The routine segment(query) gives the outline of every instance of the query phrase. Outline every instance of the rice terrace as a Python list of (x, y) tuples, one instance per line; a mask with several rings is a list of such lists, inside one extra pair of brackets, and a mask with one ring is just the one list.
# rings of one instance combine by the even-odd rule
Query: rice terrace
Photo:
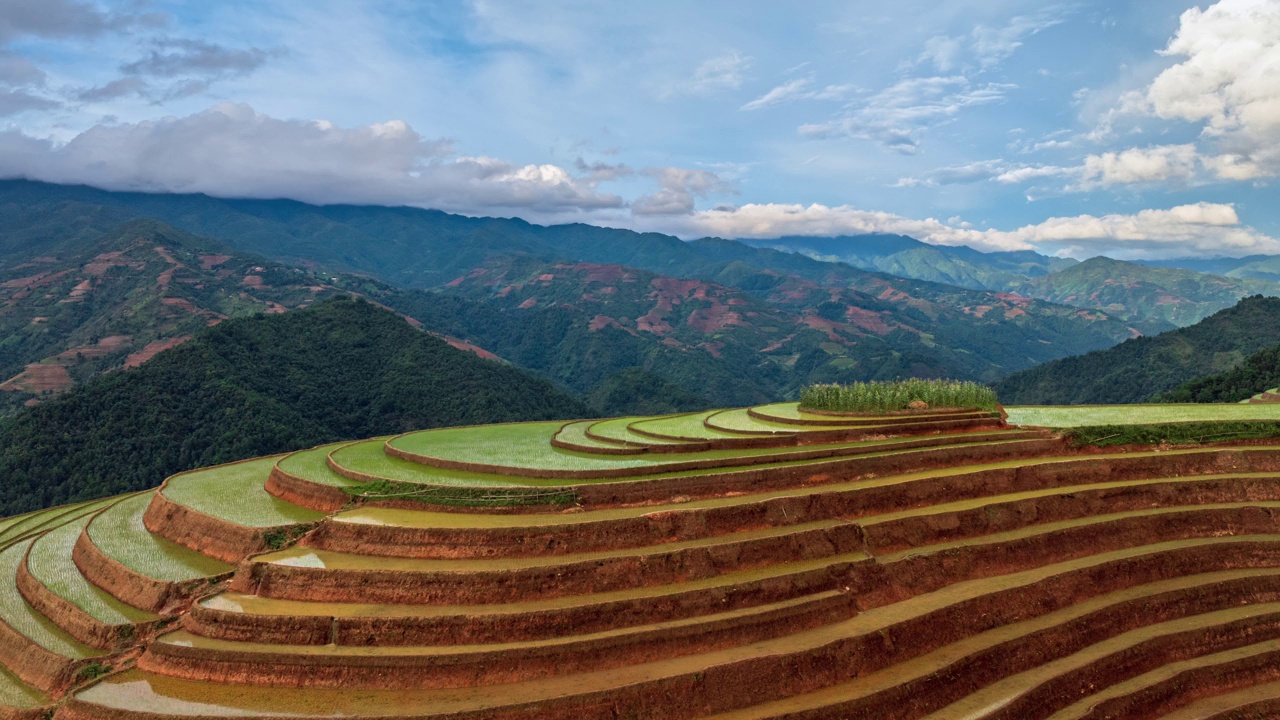
[(1000, 408), (989, 390), (972, 384), (917, 383), (908, 386), (812, 387), (802, 401), (680, 415), (448, 428), (327, 446), (179, 474), (152, 491), (31, 513), (0, 522), (5, 591), (0, 609), (0, 716), (8, 718), (563, 718), (1246, 718), (1280, 713), (1280, 404), (1199, 405), (1192, 421), (1223, 417), (1213, 438), (1193, 436), (1198, 423), (1149, 424), (1159, 406)]

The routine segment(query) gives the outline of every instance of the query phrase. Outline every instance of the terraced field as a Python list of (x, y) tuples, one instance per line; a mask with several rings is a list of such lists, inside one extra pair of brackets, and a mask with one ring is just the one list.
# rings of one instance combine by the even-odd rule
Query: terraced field
[(155, 491), (0, 521), (0, 666), (0, 718), (112, 719), (327, 718), (766, 720), (862, 717), (896, 719), (1255, 718), (1280, 716), (1280, 440), (1179, 447), (1076, 448), (1050, 428), (1182, 420), (1269, 419), (1267, 407), (1008, 408), (1009, 423), (987, 412), (942, 411), (862, 417), (802, 411), (792, 403), (673, 416), (441, 429), (334, 445), (177, 475)]

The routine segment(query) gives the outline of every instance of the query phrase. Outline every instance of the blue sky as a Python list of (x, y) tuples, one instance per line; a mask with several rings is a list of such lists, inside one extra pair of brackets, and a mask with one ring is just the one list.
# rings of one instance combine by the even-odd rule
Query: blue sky
[(937, 243), (1123, 258), (1280, 253), (1280, 0), (1073, 2), (1057, 4), (1021, 0), (773, 3), (735, 2), (217, 2), (9, 0), (0, 5), (0, 175), (132, 189), (425, 206), (478, 215), (513, 215), (544, 223), (579, 221), (696, 236), (758, 237), (899, 232)]

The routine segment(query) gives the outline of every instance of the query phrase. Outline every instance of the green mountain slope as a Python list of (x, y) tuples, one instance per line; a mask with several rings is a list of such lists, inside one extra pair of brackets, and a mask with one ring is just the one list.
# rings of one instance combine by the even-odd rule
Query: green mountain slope
[(1241, 402), (1263, 392), (1280, 386), (1280, 346), (1269, 348), (1252, 355), (1228, 371), (1191, 380), (1155, 397), (1156, 402), (1203, 403), (1218, 403)]
[(931, 245), (905, 236), (872, 234), (856, 236), (822, 237), (785, 237), (772, 240), (743, 240), (746, 244), (797, 253), (819, 260), (846, 263), (858, 268), (882, 272), (902, 277), (949, 284), (967, 288), (1000, 291), (1015, 291), (1029, 279), (1070, 267), (1076, 260), (1050, 257), (1029, 251), (984, 253), (967, 247), (951, 247)]
[(75, 222), (58, 224), (47, 218), (31, 224), (44, 234), (29, 233), (30, 243), (15, 238), (22, 226), (12, 225), (0, 237), (7, 252), (0, 256), (0, 385), (8, 406), (46, 398), (109, 369), (140, 364), (160, 350), (177, 345), (201, 329), (230, 317), (287, 311), (340, 292), (331, 279), (255, 256), (235, 253), (221, 243), (184, 233), (154, 220), (128, 220), (105, 230), (82, 226), (74, 233)]
[(1141, 402), (1195, 378), (1229, 370), (1260, 350), (1280, 344), (1280, 298), (1252, 296), (1193, 325), (1154, 336), (1133, 339), (1109, 349), (1054, 361), (1008, 377), (995, 384), (1001, 400), (1004, 404), (1068, 404)]
[(361, 300), (334, 299), (291, 313), (229, 320), (131, 370), (109, 373), (0, 424), (0, 472), (8, 488), (0, 501), (0, 516), (84, 498), (99, 497), (153, 486), (169, 474), (186, 469), (305, 447), (335, 440), (403, 432), (413, 428), (524, 420), (589, 416), (585, 407), (544, 381), (506, 365), (480, 359), (410, 326), (403, 318)]
[(1280, 285), (1268, 281), (1245, 280), (1175, 268), (1150, 267), (1103, 257), (1095, 257), (1058, 272), (1028, 281), (1019, 291), (1057, 303), (1100, 309), (1110, 314), (1133, 322), (1164, 323), (1171, 327), (1183, 327), (1194, 323), (1253, 294), (1280, 295)]

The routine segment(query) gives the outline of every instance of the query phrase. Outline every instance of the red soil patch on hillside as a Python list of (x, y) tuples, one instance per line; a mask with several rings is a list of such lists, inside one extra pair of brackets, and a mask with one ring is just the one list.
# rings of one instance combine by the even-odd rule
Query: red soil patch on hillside
[(498, 361), (502, 360), (499, 356), (485, 349), (466, 341), (445, 335), (439, 335), (439, 337), (451, 346), (457, 349), (470, 352), (484, 359)]
[(1015, 307), (1007, 310), (1004, 314), (1006, 319), (1012, 319), (1019, 316), (1025, 315), (1028, 313), (1021, 308)]
[(0, 390), (7, 391), (15, 391), (19, 390), (37, 394), (47, 391), (58, 392), (68, 389), (74, 384), (66, 369), (63, 365), (55, 363), (35, 363), (27, 366), (24, 371), (0, 385)]
[(613, 284), (619, 282), (635, 282), (635, 278), (624, 266), (613, 264), (595, 265), (597, 264), (580, 263), (574, 268), (581, 271), (585, 271), (587, 281), (608, 284)]
[(965, 314), (973, 315), (974, 317), (981, 318), (994, 307), (990, 305), (980, 305), (976, 306), (962, 308)]
[(804, 323), (811, 328), (824, 332), (830, 340), (837, 342), (842, 338), (834, 331), (841, 324), (826, 319), (816, 315), (809, 315), (804, 318)]
[(241, 281), (241, 285), (253, 288), (260, 288), (264, 287), (263, 277), (259, 275), (246, 275)]
[(60, 361), (74, 361), (77, 355), (84, 357), (101, 357), (124, 347), (133, 339), (128, 335), (115, 335), (101, 338), (97, 344), (75, 347), (58, 354), (54, 359)]
[(793, 333), (769, 345), (761, 350), (760, 352), (767, 353), (776, 351), (795, 338), (796, 333)]
[(267, 308), (264, 312), (267, 314), (282, 314), (288, 312), (288, 308), (278, 303), (269, 301), (267, 303)]
[(80, 300), (93, 289), (93, 281), (86, 279), (74, 287), (69, 294), (69, 299)]
[(716, 341), (714, 342), (705, 342), (698, 345), (705, 350), (716, 359), (722, 359), (722, 354), (721, 352), (724, 346), (723, 342)]
[(87, 274), (94, 276), (99, 276), (103, 274), (112, 267), (132, 265), (132, 263), (125, 262), (121, 259), (124, 255), (124, 251), (115, 251), (97, 255), (88, 263), (83, 267), (83, 271)]
[(689, 326), (703, 333), (710, 334), (731, 326), (742, 324), (739, 314), (731, 310), (727, 305), (723, 305), (712, 299), (714, 304), (707, 308), (700, 308), (691, 313), (687, 321)]
[(518, 305), (518, 309), (528, 309), (536, 306), (538, 301), (536, 297), (530, 297)]
[(862, 308), (850, 306), (846, 311), (846, 316), (853, 325), (880, 335), (885, 335), (891, 332), (892, 328), (884, 322), (883, 316), (879, 313)]
[(0, 284), (0, 287), (7, 288), (19, 288), (26, 289), (46, 285), (69, 273), (69, 269), (55, 273), (42, 273), (32, 276), (10, 280)]
[(208, 271), (232, 258), (230, 255), (220, 254), (199, 255), (201, 270)]
[(134, 368), (149, 360), (157, 354), (161, 352), (178, 346), (190, 339), (190, 335), (154, 341), (148, 344), (140, 351), (130, 354), (126, 359), (124, 366), (127, 368)]

